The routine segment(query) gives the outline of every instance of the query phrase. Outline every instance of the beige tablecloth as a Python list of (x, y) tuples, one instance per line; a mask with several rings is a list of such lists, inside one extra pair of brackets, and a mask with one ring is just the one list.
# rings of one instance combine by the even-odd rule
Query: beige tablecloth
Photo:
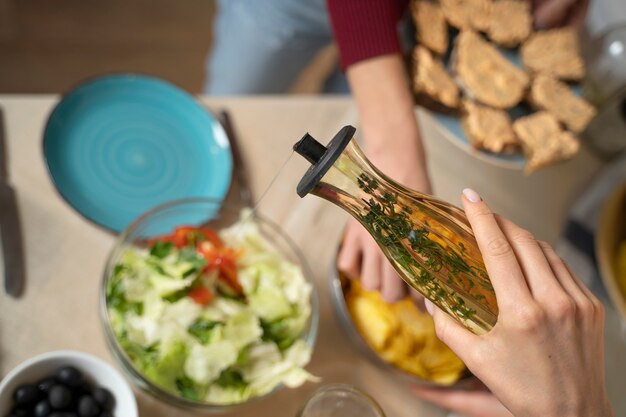
[[(76, 349), (95, 354), (113, 362), (104, 342), (98, 316), (98, 293), (104, 263), (116, 237), (84, 219), (59, 197), (47, 174), (41, 150), (42, 131), (47, 117), (58, 98), (54, 96), (0, 96), (6, 119), (11, 178), (18, 192), (25, 237), (28, 280), (25, 295), (17, 301), (0, 294), (0, 375), (4, 375), (18, 363), (36, 354), (57, 349)], [(303, 251), (314, 272), (321, 301), (321, 326), (310, 370), (328, 382), (337, 381), (352, 383), (371, 393), (381, 404), (389, 416), (441, 416), (444, 412), (413, 397), (408, 389), (358, 355), (335, 320), (328, 295), (326, 280), (346, 215), (330, 204), (314, 197), (299, 199), (294, 187), (308, 165), (300, 157), (294, 157), (261, 204), (260, 211), (283, 227)], [(450, 143), (441, 133), (429, 115), (420, 113), (436, 194), (456, 203), (462, 187), (469, 186), (477, 189), (494, 208), (535, 233), (538, 237), (552, 242), (556, 240), (569, 205), (599, 166), (598, 161), (584, 152), (572, 161), (527, 178), (520, 172), (498, 168), (477, 160)], [(357, 124), (355, 108), (348, 98), (297, 97), (293, 98), (260, 97), (256, 98), (204, 99), (211, 109), (228, 108), (241, 138), (243, 156), (251, 175), (253, 191), (258, 196), (290, 152), (291, 146), (306, 131), (326, 141), (344, 124)], [(294, 416), (303, 401), (317, 387), (314, 383), (295, 390), (284, 390), (238, 412), (240, 416)], [(176, 410), (138, 392), (141, 416), (160, 417), (192, 416), (192, 412)], [(619, 401), (626, 376), (610, 374), (612, 400)], [(609, 359), (626, 358), (626, 348), (615, 341), (609, 348)]]

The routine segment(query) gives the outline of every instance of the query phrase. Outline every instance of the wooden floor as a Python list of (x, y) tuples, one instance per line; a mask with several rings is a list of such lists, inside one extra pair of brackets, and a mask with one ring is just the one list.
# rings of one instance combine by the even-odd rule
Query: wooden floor
[(204, 75), (204, 62), (211, 43), (211, 23), (216, 8), (212, 0), (58, 0), (52, 1), (30, 0), (0, 0), (0, 93), (57, 93), (66, 91), (84, 79), (108, 72), (138, 72), (163, 77), (192, 92), (200, 92)]
[[(162, 77), (193, 93), (200, 92), (203, 84), (205, 60), (211, 44), (212, 22), (216, 9), (214, 0), (56, 0), (52, 1), (34, 0), (0, 0), (0, 93), (63, 93), (87, 78), (111, 72), (136, 72)], [(329, 47), (298, 81), (291, 91), (297, 93), (317, 93), (324, 74), (331, 68), (336, 58), (335, 50)]]

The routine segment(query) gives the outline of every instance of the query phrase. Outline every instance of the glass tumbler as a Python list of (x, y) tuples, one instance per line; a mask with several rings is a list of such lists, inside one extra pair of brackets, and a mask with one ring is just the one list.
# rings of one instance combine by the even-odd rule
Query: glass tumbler
[(365, 393), (352, 386), (345, 384), (331, 384), (323, 387), (316, 391), (304, 406), (298, 417), (385, 417), (384, 412), (374, 399)]
[(583, 96), (597, 107), (601, 108), (606, 102), (626, 85), (626, 23), (610, 27), (599, 35), (590, 39), (583, 51), (587, 72), (583, 85)]

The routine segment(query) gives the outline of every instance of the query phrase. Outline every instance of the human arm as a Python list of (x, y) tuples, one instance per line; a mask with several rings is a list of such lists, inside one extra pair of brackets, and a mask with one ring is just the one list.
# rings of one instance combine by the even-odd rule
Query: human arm
[(474, 335), (433, 305), (427, 304), (432, 312), (438, 337), (458, 354), (470, 369), (515, 417), (553, 416), (572, 417), (612, 417), (613, 413), (607, 397), (604, 374), (604, 308), (598, 300), (572, 272), (546, 243), (536, 241), (532, 235), (509, 221), (492, 213), (487, 205), (472, 190), (466, 190), (462, 199), (464, 208), (475, 235), (498, 300), (499, 311), (498, 322), (490, 332), (481, 336)]
[[(407, 3), (402, 1), (358, 0), (328, 0), (328, 7), (340, 53), (341, 63), (346, 72), (358, 111), (366, 155), (379, 169), (393, 179), (406, 186), (424, 192), (431, 191), (425, 160), (425, 156), (415, 115), (413, 98), (402, 56), (397, 31), (397, 23)], [(338, 260), (338, 267), (352, 277), (360, 277), (364, 286), (369, 289), (379, 289), (385, 299), (392, 301), (400, 298), (406, 293), (406, 287), (367, 232), (353, 219), (346, 228), (346, 234)]]
[[(430, 193), (431, 189), (426, 166), (425, 156), (415, 116), (413, 98), (407, 85), (406, 74), (401, 56), (397, 53), (378, 57), (357, 63), (348, 68), (347, 74), (357, 107), (361, 122), (366, 154), (373, 164), (390, 177), (403, 185), (420, 191)], [(352, 276), (359, 276), (366, 289), (379, 289), (385, 299), (391, 301), (399, 299), (406, 293), (404, 284), (368, 233), (356, 220), (352, 220), (347, 227), (345, 239), (338, 261), (339, 268)]]

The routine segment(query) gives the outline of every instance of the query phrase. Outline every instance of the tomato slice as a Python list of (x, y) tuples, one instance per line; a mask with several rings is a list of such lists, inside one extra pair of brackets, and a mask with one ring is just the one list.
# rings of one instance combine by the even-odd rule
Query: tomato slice
[(195, 246), (198, 253), (206, 259), (207, 263), (204, 271), (218, 271), (218, 278), (232, 289), (236, 295), (241, 296), (244, 294), (243, 289), (238, 279), (237, 272), (237, 260), (239, 255), (237, 251), (231, 248), (226, 247), (216, 232), (206, 227), (182, 226), (175, 229), (172, 234), (156, 238), (150, 241), (152, 246), (156, 241), (173, 243), (176, 247), (180, 248), (190, 246)]
[(237, 272), (237, 261), (238, 255), (237, 251), (231, 248), (225, 247), (216, 248), (216, 247), (202, 243), (198, 245), (198, 252), (207, 260), (207, 266), (205, 267), (205, 271), (218, 271), (218, 278), (228, 285), (236, 294), (240, 296), (244, 294), (243, 289), (238, 279)]
[(243, 289), (238, 279), (236, 267), (231, 267), (224, 263), (220, 270), (219, 278), (223, 280), (236, 294), (240, 296), (244, 294)]
[(207, 241), (216, 247), (222, 247), (223, 243), (217, 234), (217, 233), (210, 229), (203, 227), (182, 226), (175, 229), (173, 236), (174, 243), (179, 247), (188, 246), (195, 246), (202, 242)]
[(225, 245), (219, 236), (214, 230), (205, 227), (201, 227), (197, 229), (205, 238), (208, 241), (216, 247), (222, 248)]
[(207, 288), (203, 286), (192, 289), (187, 295), (197, 304), (204, 306), (208, 305), (212, 301), (214, 297), (213, 293)]
[(160, 236), (150, 240), (148, 244), (153, 245), (155, 241), (170, 242), (179, 248), (187, 246), (195, 246), (203, 242), (207, 241), (216, 247), (223, 247), (224, 245), (218, 234), (214, 231), (205, 227), (185, 226), (181, 226), (176, 228), (172, 234), (168, 235)]

